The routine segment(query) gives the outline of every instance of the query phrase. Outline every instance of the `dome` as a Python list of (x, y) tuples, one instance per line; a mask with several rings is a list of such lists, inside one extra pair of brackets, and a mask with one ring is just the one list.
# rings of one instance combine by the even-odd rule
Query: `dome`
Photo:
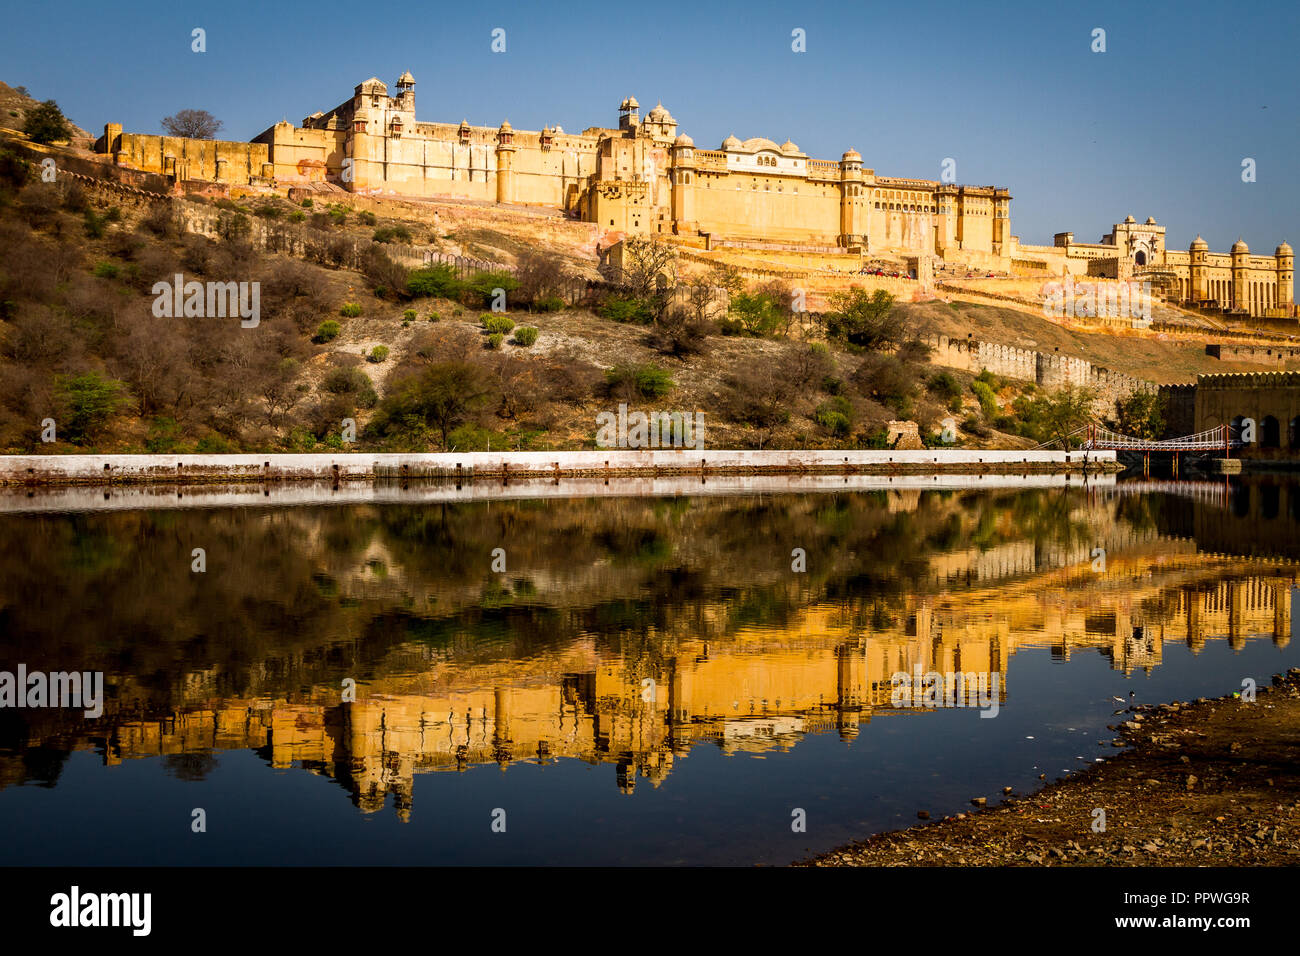
[(660, 102), (655, 108), (651, 109), (647, 115), (647, 120), (656, 123), (671, 124), (676, 122), (668, 111)]
[(674, 141), (674, 146), (681, 147), (693, 147), (694, 143), (692, 138), (685, 134), (679, 134)]
[(1146, 220), (1144, 224), (1147, 225), (1156, 225), (1156, 221), (1154, 218), (1149, 216)]
[(724, 139), (720, 148), (725, 151), (728, 151), (740, 149), (742, 145), (741, 141), (733, 134)]
[(629, 97), (625, 99), (621, 108), (629, 110), (635, 110), (639, 109), (639, 103), (635, 97)]
[(859, 162), (863, 159), (861, 156), (855, 149), (851, 148), (842, 155), (842, 162)]
[(781, 151), (785, 153), (798, 153), (799, 149), (793, 141), (787, 139), (780, 147)]
[(1131, 215), (1129, 215), (1124, 219), (1124, 223), (1131, 224), (1136, 222), (1135, 218)]
[(1234, 254), (1243, 254), (1249, 252), (1249, 247), (1240, 236), (1239, 239), (1232, 245), (1231, 252)]
[(1275, 249), (1275, 256), (1290, 256), (1294, 254), (1292, 248), (1285, 240)]
[(1196, 249), (1208, 249), (1208, 243), (1198, 234), (1191, 244), (1191, 248)]
[(408, 71), (406, 71), (399, 77), (397, 82), (399, 86), (404, 85), (414, 85), (415, 81), (412, 74)]
[(499, 132), (503, 133), (512, 132), (512, 128), (508, 121), (509, 120), (503, 120), (503, 122), (499, 128)]

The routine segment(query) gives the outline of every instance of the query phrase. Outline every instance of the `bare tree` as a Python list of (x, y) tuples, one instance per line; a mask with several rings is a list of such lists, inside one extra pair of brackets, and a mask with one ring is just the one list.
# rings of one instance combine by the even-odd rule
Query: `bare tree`
[(217, 133), (221, 130), (223, 123), (206, 110), (182, 109), (177, 114), (161, 119), (161, 126), (168, 135), (186, 138), (210, 140), (215, 138)]
[(608, 266), (602, 270), (610, 280), (637, 298), (648, 300), (657, 297), (676, 284), (677, 249), (655, 237), (633, 237), (623, 239), (621, 267)]

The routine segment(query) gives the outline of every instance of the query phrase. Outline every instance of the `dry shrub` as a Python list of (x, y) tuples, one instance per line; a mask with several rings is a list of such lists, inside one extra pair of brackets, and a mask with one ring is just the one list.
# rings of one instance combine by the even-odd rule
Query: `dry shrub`
[(579, 406), (592, 399), (598, 390), (604, 387), (604, 375), (597, 366), (579, 357), (571, 349), (547, 354), (543, 360), (541, 378), (549, 399)]

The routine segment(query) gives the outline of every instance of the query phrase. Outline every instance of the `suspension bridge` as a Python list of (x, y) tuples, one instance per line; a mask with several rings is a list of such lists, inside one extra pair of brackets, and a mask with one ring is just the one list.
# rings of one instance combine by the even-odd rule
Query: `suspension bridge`
[(1079, 440), (1081, 450), (1110, 450), (1143, 454), (1143, 476), (1150, 475), (1150, 457), (1152, 453), (1172, 453), (1172, 469), (1174, 477), (1178, 475), (1180, 454), (1221, 454), (1224, 459), (1231, 458), (1232, 449), (1244, 447), (1245, 443), (1240, 439), (1238, 430), (1229, 425), (1221, 425), (1193, 434), (1158, 440), (1134, 437), (1116, 432), (1099, 423), (1089, 423), (1066, 436), (1067, 445)]

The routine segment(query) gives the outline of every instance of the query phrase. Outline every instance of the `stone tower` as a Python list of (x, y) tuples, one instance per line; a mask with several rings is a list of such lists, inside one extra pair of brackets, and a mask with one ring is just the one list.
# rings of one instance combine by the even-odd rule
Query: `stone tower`
[(687, 233), (694, 232), (697, 228), (695, 220), (694, 199), (695, 163), (693, 141), (686, 133), (676, 136), (672, 149), (672, 214), (676, 230)]
[(992, 225), (992, 250), (995, 255), (1004, 255), (1010, 247), (1010, 226), (1009, 209), (1011, 198), (1007, 189), (995, 187), (993, 204), (994, 214)]
[(673, 140), (676, 135), (677, 123), (668, 110), (660, 103), (647, 113), (644, 121), (641, 125), (642, 131), (654, 138), (661, 140)]
[(496, 202), (501, 203), (508, 203), (512, 201), (513, 193), (513, 156), (516, 148), (513, 142), (514, 132), (507, 119), (498, 130), (496, 151)]
[(385, 158), (388, 105), (387, 85), (373, 77), (355, 87), (354, 92), (349, 156), (352, 160), (351, 183), (354, 192), (383, 182), (386, 174)]
[(410, 113), (413, 122), (415, 112), (414, 91), (415, 82), (412, 74), (407, 70), (398, 79), (396, 85), (398, 92), (396, 99), (396, 109), (404, 113)]
[(1208, 244), (1199, 234), (1193, 241), (1189, 248), (1190, 262), (1190, 299), (1194, 304), (1207, 298), (1207, 278), (1206, 274), (1208, 254)]
[(1285, 240), (1275, 249), (1276, 289), (1276, 307), (1291, 310), (1294, 304), (1293, 292), (1294, 270), (1294, 259), (1293, 250)]
[(635, 97), (629, 97), (621, 101), (619, 108), (619, 129), (634, 131), (639, 127), (639, 104)]
[(1249, 304), (1247, 290), (1247, 277), (1249, 262), (1249, 247), (1240, 236), (1231, 249), (1232, 291), (1232, 306), (1237, 309), (1249, 309)]
[(839, 733), (842, 740), (849, 742), (858, 736), (866, 689), (866, 660), (864, 649), (855, 643), (849, 642), (839, 646), (836, 651), (837, 663), (837, 720)]
[(841, 190), (841, 223), (839, 244), (846, 247), (864, 243), (865, 226), (864, 189), (862, 182), (862, 156), (855, 150), (851, 148), (842, 155), (840, 166)]
[(937, 188), (935, 197), (937, 212), (934, 243), (936, 254), (942, 256), (947, 252), (956, 249), (956, 222), (955, 213), (958, 195), (958, 186), (951, 184), (942, 184)]

